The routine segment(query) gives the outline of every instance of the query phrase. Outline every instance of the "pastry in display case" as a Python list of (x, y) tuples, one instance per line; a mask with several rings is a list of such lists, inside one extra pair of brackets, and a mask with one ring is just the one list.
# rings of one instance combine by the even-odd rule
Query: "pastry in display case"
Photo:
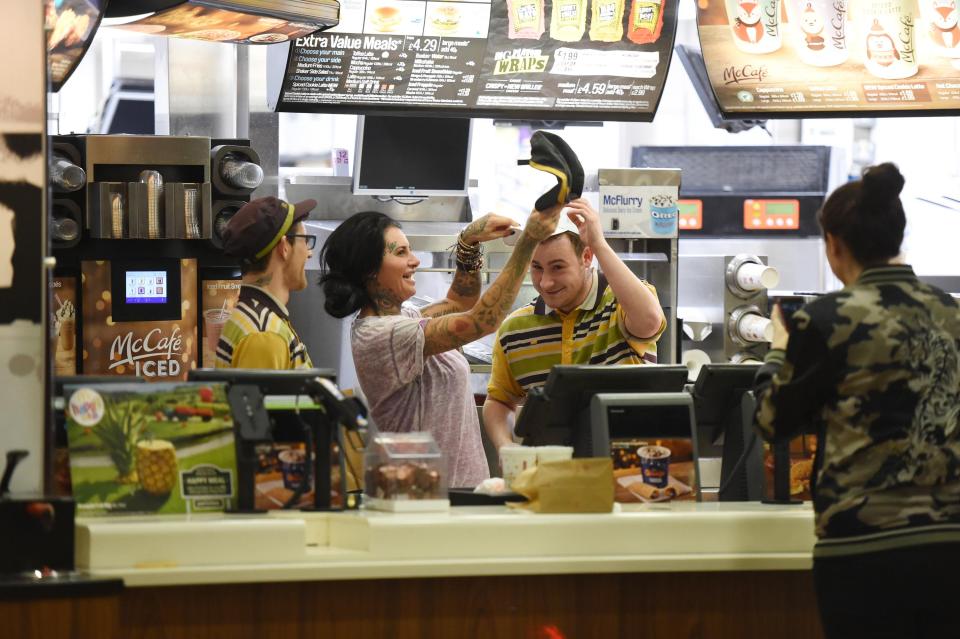
[(427, 432), (405, 433), (375, 433), (366, 449), (365, 458), (365, 484), (364, 507), (396, 512), (412, 512), (449, 510), (446, 462), (432, 435)]

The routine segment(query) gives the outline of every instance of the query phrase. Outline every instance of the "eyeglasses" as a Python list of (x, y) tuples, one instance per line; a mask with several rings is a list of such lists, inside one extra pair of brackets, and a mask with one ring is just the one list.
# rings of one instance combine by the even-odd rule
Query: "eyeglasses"
[(309, 250), (313, 250), (315, 248), (317, 241), (317, 235), (301, 234), (287, 234), (286, 237), (292, 241), (296, 238), (303, 238), (306, 244), (306, 248)]

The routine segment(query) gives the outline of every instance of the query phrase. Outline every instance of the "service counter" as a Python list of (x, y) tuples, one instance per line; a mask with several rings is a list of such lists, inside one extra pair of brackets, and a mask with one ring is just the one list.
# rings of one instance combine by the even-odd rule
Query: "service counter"
[(80, 519), (77, 528), (77, 566), (98, 577), (120, 577), (126, 583), (118, 609), (121, 637), (250, 636), (537, 637), (554, 627), (565, 637), (820, 637), (812, 584), (813, 513), (810, 506), (771, 506), (749, 503), (622, 504), (614, 513), (599, 515), (538, 515), (495, 507), (459, 507), (443, 514), (331, 513), (279, 513), (267, 515), (137, 519)]

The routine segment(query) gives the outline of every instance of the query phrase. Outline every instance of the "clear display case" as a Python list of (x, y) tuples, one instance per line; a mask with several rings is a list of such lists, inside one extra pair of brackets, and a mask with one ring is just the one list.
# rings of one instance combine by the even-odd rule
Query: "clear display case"
[(365, 453), (365, 486), (364, 505), (368, 508), (397, 512), (415, 512), (445, 510), (449, 509), (448, 482), (445, 460), (432, 435), (427, 432), (406, 433), (377, 433), (372, 436)]

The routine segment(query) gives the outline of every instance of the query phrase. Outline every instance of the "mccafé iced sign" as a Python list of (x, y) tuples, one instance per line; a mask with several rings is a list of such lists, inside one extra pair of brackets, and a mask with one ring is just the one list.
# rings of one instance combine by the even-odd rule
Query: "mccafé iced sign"
[(151, 377), (178, 377), (183, 371), (180, 360), (183, 353), (184, 340), (179, 326), (175, 325), (168, 333), (159, 327), (151, 329), (142, 337), (137, 337), (134, 330), (114, 339), (110, 349), (110, 363), (108, 368), (112, 370), (121, 367), (131, 367), (136, 376)]
[(111, 263), (107, 261), (86, 261), (82, 263), (83, 282), (82, 287), (82, 332), (83, 336), (82, 373), (87, 374), (101, 374), (143, 377), (149, 381), (185, 380), (189, 370), (196, 367), (198, 353), (196, 339), (197, 315), (197, 271), (196, 260), (180, 260), (180, 318), (176, 320), (142, 321), (114, 321), (114, 300), (123, 293), (111, 289)]

